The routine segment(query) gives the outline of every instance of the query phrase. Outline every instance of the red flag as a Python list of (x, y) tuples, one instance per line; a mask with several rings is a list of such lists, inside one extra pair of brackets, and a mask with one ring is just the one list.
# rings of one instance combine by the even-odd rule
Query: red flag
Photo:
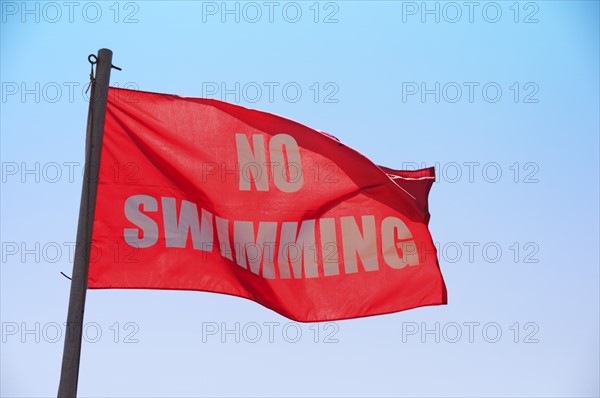
[(446, 304), (446, 291), (428, 226), (427, 197), (434, 179), (433, 169), (400, 172), (375, 165), (364, 156), (328, 135), (278, 116), (218, 101), (110, 88), (101, 157), (88, 283), (89, 288), (129, 288), (194, 290), (229, 294), (253, 300), (291, 319), (308, 322), (353, 318), (395, 312), (421, 306)]

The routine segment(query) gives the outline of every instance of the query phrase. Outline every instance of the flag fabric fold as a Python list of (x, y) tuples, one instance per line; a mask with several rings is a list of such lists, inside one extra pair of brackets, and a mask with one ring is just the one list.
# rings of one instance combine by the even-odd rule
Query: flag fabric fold
[(433, 169), (401, 171), (379, 166), (333, 137), (282, 117), (214, 100), (110, 88), (99, 173), (88, 282), (89, 289), (124, 288), (191, 290), (221, 293), (250, 299), (291, 319), (307, 322), (336, 320), (390, 313), (422, 306), (446, 304), (446, 290), (429, 229), (428, 195), (435, 178)]

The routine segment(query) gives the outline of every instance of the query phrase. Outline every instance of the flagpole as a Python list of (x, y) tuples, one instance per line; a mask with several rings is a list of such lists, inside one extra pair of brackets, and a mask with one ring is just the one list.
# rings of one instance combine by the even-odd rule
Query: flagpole
[(108, 49), (100, 49), (96, 57), (96, 72), (91, 84), (90, 104), (88, 114), (88, 125), (86, 135), (86, 146), (85, 169), (80, 207), (71, 285), (60, 381), (58, 392), (58, 397), (76, 397), (80, 360), (84, 311), (87, 286), (89, 259), (91, 246), (92, 228), (95, 210), (99, 165), (102, 146), (102, 141), (112, 62), (112, 51)]

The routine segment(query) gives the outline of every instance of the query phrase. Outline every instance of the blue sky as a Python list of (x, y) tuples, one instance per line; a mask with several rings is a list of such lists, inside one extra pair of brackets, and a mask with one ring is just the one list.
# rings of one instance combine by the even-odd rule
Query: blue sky
[(480, 2), (472, 6), (459, 2), (227, 2), (1, 2), (1, 232), (2, 254), (0, 291), (2, 328), (0, 386), (1, 396), (51, 396), (57, 393), (70, 282), (59, 273), (71, 274), (71, 250), (75, 237), (82, 178), (87, 100), (84, 93), (89, 73), (88, 55), (105, 46), (114, 52), (113, 86), (220, 99), (285, 116), (334, 135), (380, 164), (397, 169), (436, 165), (438, 180), (430, 194), (431, 232), (439, 247), (440, 263), (448, 288), (449, 305), (329, 324), (296, 324), (252, 302), (233, 297), (195, 292), (105, 290), (88, 292), (79, 387), (80, 396), (599, 396), (599, 7), (596, 1)]

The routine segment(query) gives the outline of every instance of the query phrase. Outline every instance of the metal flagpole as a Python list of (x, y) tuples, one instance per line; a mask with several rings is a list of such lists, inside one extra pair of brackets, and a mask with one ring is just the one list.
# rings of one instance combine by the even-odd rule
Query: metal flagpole
[[(96, 200), (99, 166), (110, 77), (112, 65), (112, 51), (108, 49), (100, 49), (96, 58), (96, 72), (91, 84), (90, 104), (88, 114), (88, 123), (86, 135), (86, 146), (85, 169), (82, 191), (77, 232), (76, 245), (67, 318), (67, 322), (58, 397), (76, 397), (80, 360), (84, 311), (87, 286), (89, 260), (91, 245), (92, 229)], [(92, 59), (92, 55), (88, 58), (93, 63)]]

